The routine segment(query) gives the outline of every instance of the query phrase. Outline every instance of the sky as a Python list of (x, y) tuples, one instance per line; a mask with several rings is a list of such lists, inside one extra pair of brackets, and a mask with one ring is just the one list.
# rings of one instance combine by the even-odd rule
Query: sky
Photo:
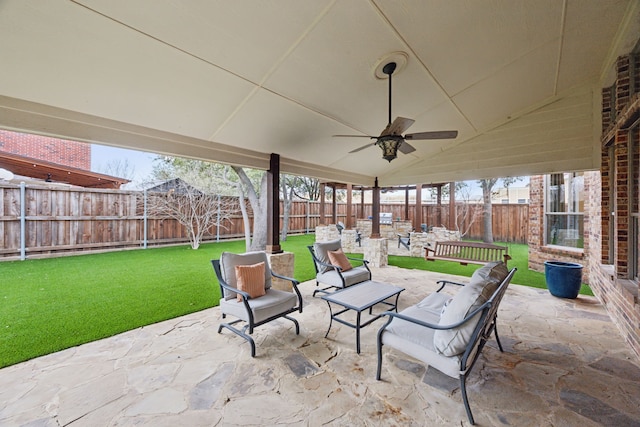
[[(136, 170), (131, 184), (140, 184), (150, 179), (153, 165), (153, 159), (158, 155), (156, 154), (125, 149), (101, 145), (92, 144), (91, 161), (91, 171), (104, 173), (109, 162), (118, 160), (123, 161), (126, 159)], [(476, 181), (466, 181), (472, 187), (471, 194), (473, 198), (481, 196), (482, 192)], [(527, 185), (529, 181), (528, 177), (523, 177), (523, 179), (513, 184), (513, 187), (523, 187)], [(495, 189), (502, 186), (498, 184)]]
[(150, 153), (131, 150), (101, 145), (92, 144), (91, 153), (91, 170), (95, 172), (105, 173), (108, 164), (113, 161), (119, 161), (124, 162), (126, 159), (131, 166), (134, 167), (134, 176), (132, 180), (135, 183), (141, 183), (149, 179), (152, 171), (153, 159), (158, 155)]

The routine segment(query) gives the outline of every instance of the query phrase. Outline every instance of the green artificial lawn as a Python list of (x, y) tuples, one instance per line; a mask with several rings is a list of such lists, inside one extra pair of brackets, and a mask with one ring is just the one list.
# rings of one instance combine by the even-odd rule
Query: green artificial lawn
[[(198, 251), (182, 246), (123, 251), (46, 259), (6, 262), (0, 262), (2, 278), (0, 321), (0, 368), (19, 362), (133, 329), (218, 305), (219, 289), (210, 261), (219, 257), (222, 251), (241, 253), (245, 251), (245, 240), (203, 244)], [(288, 236), (281, 244), (283, 249), (295, 254), (294, 277), (301, 282), (313, 279), (315, 272), (311, 258), (306, 246), (314, 243), (315, 235)], [(462, 266), (458, 263), (441, 261), (427, 262), (421, 258), (389, 256), (389, 264), (405, 268), (421, 269), (469, 277), (478, 266)], [(527, 270), (528, 249), (526, 245), (510, 245), (509, 251), (513, 258), (508, 265), (519, 267), (514, 283), (545, 288), (544, 275)], [(584, 285), (583, 292), (590, 294)]]
[[(509, 268), (517, 267), (517, 271), (511, 283), (544, 289), (547, 289), (544, 273), (536, 272), (528, 269), (528, 246), (523, 244), (507, 243), (495, 243), (499, 245), (505, 245), (509, 247), (509, 255), (513, 258), (508, 263)], [(448, 261), (426, 261), (421, 258), (414, 258), (389, 255), (389, 264), (403, 268), (418, 269), (469, 277), (482, 265), (477, 265), (469, 264), (465, 266), (456, 262)], [(582, 284), (580, 294), (594, 296), (589, 286)]]
[[(188, 246), (179, 246), (22, 261), (0, 262), (2, 280), (0, 322), (0, 367), (6, 366), (129, 330), (218, 305), (219, 289), (210, 260), (218, 257), (222, 251), (241, 253), (245, 251), (245, 244), (243, 240), (201, 245), (200, 249), (194, 251)], [(295, 276), (306, 281), (314, 277), (314, 270), (306, 245), (313, 243), (314, 235), (288, 237), (282, 249), (296, 253)]]

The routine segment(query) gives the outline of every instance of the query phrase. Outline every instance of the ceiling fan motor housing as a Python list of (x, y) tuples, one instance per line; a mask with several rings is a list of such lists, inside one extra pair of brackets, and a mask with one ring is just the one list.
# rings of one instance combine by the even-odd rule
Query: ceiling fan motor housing
[(382, 149), (383, 153), (383, 158), (389, 162), (396, 158), (398, 149), (404, 141), (403, 137), (400, 135), (386, 135), (378, 138), (376, 144)]

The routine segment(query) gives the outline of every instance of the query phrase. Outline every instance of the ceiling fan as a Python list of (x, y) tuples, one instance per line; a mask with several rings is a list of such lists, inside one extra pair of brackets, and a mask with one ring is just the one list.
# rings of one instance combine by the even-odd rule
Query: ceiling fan
[(405, 141), (408, 140), (421, 140), (452, 139), (457, 137), (458, 130), (444, 131), (438, 131), (422, 132), (402, 135), (416, 120), (401, 117), (397, 117), (392, 123), (391, 121), (392, 76), (397, 66), (396, 62), (389, 62), (384, 66), (382, 70), (384, 74), (388, 75), (389, 83), (389, 103), (388, 124), (378, 137), (361, 135), (332, 135), (335, 137), (364, 137), (374, 139), (375, 142), (367, 144), (348, 153), (354, 153), (375, 145), (379, 146), (383, 152), (383, 158), (389, 162), (397, 157), (397, 151), (407, 154), (415, 151), (415, 148)]

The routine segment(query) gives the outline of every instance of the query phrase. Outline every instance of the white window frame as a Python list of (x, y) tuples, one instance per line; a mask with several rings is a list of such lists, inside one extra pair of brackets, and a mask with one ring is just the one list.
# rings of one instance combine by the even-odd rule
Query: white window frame
[[(584, 242), (584, 235), (580, 236), (579, 229), (573, 228), (557, 229), (557, 238), (561, 241), (549, 241), (549, 234), (548, 230), (549, 224), (549, 217), (552, 216), (578, 217), (582, 224), (581, 228), (584, 234), (584, 211), (577, 212), (570, 210), (575, 201), (571, 199), (571, 193), (565, 191), (565, 197), (568, 197), (568, 203), (565, 203), (567, 210), (563, 212), (551, 211), (549, 209), (550, 202), (549, 198), (549, 194), (551, 183), (551, 176), (561, 174), (553, 174), (551, 175), (545, 175), (544, 184), (544, 222), (543, 220), (544, 227), (543, 231), (544, 235), (543, 241), (546, 246), (553, 246), (571, 249), (572, 250), (583, 250), (583, 248), (577, 246), (577, 242), (581, 240)], [(584, 180), (584, 176), (583, 172), (572, 173), (562, 173), (565, 184), (569, 174), (572, 180), (579, 176)], [(580, 191), (582, 192), (582, 197), (578, 198), (577, 205), (580, 206), (580, 199), (584, 200), (584, 181), (583, 182), (583, 187)], [(566, 242), (576, 242), (572, 245)]]

